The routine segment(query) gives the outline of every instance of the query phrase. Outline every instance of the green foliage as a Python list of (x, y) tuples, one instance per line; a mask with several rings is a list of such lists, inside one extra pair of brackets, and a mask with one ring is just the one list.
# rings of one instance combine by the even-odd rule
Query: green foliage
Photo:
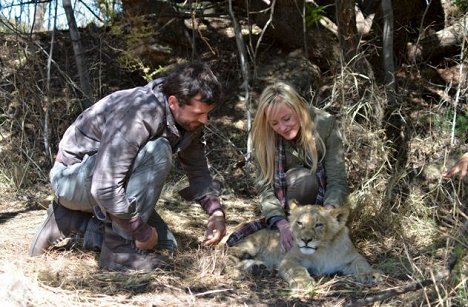
[(452, 3), (459, 9), (461, 13), (465, 13), (468, 12), (468, 1), (466, 0), (452, 0)]
[[(454, 118), (455, 113), (451, 110), (444, 115), (435, 113), (431, 113), (432, 120), (436, 126), (447, 132), (451, 132), (452, 129), (454, 129), (455, 136), (459, 138), (464, 141), (466, 137), (466, 131), (468, 131), (468, 110), (462, 113), (458, 112)], [(455, 119), (455, 125), (452, 124)]]
[(145, 80), (149, 82), (155, 79), (154, 78), (154, 77), (164, 71), (164, 67), (160, 66), (156, 69), (152, 69), (144, 64), (142, 61), (137, 59), (135, 64), (132, 66), (134, 69), (135, 70), (139, 70), (143, 72), (143, 76), (142, 76)]
[[(460, 113), (456, 114), (455, 121), (455, 128), (454, 126), (456, 136), (457, 136), (463, 140), (463, 138), (466, 138), (466, 131), (468, 131), (468, 111), (463, 112), (465, 113)], [(452, 111), (450, 115), (451, 121), (452, 122), (453, 120), (453, 113)]]
[(317, 22), (323, 17), (325, 12), (324, 13), (325, 6), (315, 5), (314, 4), (306, 3), (306, 13), (305, 15), (306, 25), (309, 26)]
[(116, 36), (120, 37), (125, 40), (127, 46), (138, 46), (147, 39), (149, 39), (157, 35), (154, 25), (151, 24), (145, 21), (145, 17), (137, 17), (127, 18), (124, 23), (117, 23), (111, 26), (111, 33)]
[(459, 114), (458, 118), (457, 116), (456, 127), (457, 131), (463, 133), (467, 131), (468, 131), (468, 111), (467, 111), (463, 114)]
[(99, 10), (104, 17), (104, 19), (108, 21), (112, 20), (117, 17), (117, 16), (121, 9), (121, 6), (113, 0), (97, 0), (96, 5)]

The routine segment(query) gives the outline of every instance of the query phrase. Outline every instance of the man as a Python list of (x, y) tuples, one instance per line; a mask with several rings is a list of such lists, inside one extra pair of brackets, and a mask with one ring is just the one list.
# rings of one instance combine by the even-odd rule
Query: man
[(176, 248), (177, 244), (173, 236), (154, 208), (172, 165), (172, 154), (176, 153), (188, 177), (190, 186), (181, 192), (185, 198), (197, 200), (209, 216), (204, 245), (218, 244), (226, 232), (224, 214), (211, 176), (208, 169), (203, 136), (203, 126), (208, 122), (208, 113), (213, 110), (221, 95), (221, 85), (207, 64), (196, 63), (178, 65), (167, 77), (154, 80), (145, 86), (116, 92), (104, 98), (83, 112), (66, 131), (60, 143), (56, 161), (50, 173), (50, 178), (55, 197), (54, 203), (49, 207), (47, 218), (39, 228), (30, 247), (30, 256), (39, 255), (64, 238), (75, 232), (84, 236), (83, 248), (100, 250), (99, 266), (104, 269), (119, 270), (123, 269), (150, 270), (167, 265), (163, 257), (151, 252), (156, 248)]

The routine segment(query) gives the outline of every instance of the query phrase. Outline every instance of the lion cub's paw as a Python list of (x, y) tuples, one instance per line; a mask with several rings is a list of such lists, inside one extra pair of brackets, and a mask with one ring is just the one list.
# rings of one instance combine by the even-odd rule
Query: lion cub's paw
[(255, 264), (251, 265), (250, 269), (250, 273), (254, 276), (257, 277), (265, 277), (271, 275), (271, 273), (267, 266), (265, 264), (261, 263), (257, 264)]
[(372, 271), (366, 273), (360, 274), (356, 276), (356, 280), (359, 282), (367, 284), (375, 284), (381, 282), (383, 279), (383, 274), (379, 271)]
[(243, 279), (249, 275), (257, 277), (263, 277), (270, 276), (272, 273), (270, 269), (261, 261), (253, 259), (246, 259), (237, 263), (231, 262), (231, 265), (228, 266), (229, 270), (228, 272), (231, 277), (235, 279)]
[(242, 261), (241, 260), (240, 266), (241, 270), (253, 276), (258, 277), (264, 277), (271, 274), (271, 270), (267, 267), (263, 261), (252, 259), (246, 259)]

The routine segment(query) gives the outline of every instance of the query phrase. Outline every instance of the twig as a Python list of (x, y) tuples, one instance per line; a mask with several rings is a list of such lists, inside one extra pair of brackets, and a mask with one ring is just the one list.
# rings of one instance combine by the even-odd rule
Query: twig
[(41, 168), (32, 158), (27, 152), (27, 151), (22, 148), (20, 148), (22, 153), (26, 156), (27, 159), (36, 167), (38, 171), (42, 176), (43, 178), (41, 179), (47, 179), (48, 177), (42, 170)]
[(34, 45), (46, 56), (51, 59), (51, 63), (53, 63), (58, 72), (61, 74), (72, 87), (83, 95), (86, 95), (80, 87), (66, 72), (62, 70), (59, 64), (49, 56), (49, 54), (39, 43), (35, 42), (34, 41)]
[(226, 292), (228, 291), (232, 291), (235, 289), (220, 289), (218, 290), (212, 290), (200, 293), (199, 293), (192, 295), (196, 297), (208, 295), (216, 293)]
[(192, 38), (191, 36), (192, 42), (192, 60), (194, 60), (196, 55), (196, 47), (195, 30), (195, 10), (191, 10), (191, 18), (190, 16), (192, 27)]
[(77, 0), (93, 15), (93, 16), (101, 22), (104, 23), (104, 20), (94, 12), (90, 6), (88, 6), (88, 4), (81, 0)]
[(254, 53), (254, 62), (255, 62), (260, 44), (263, 38), (263, 36), (265, 32), (271, 23), (273, 19), (274, 11), (276, 3), (276, 0), (273, 0), (270, 7), (270, 15), (268, 20), (263, 28), (257, 41)]
[(383, 42), (384, 65), (385, 75), (385, 85), (387, 97), (389, 103), (388, 104), (392, 106), (395, 102), (395, 85), (395, 73), (393, 55), (393, 35), (394, 21), (392, 4), (391, 0), (383, 0), (381, 4), (384, 17)]
[[(419, 50), (417, 49), (420, 48), (420, 41), (422, 36), (424, 25), (424, 21), (430, 6), (432, 0), (429, 0), (424, 11), (421, 19), (420, 26), (418, 32), (419, 32), (418, 35), (416, 42), (414, 45), (415, 46), (415, 50)], [(414, 63), (415, 62), (416, 62), (416, 57), (412, 59)]]
[(221, 131), (213, 125), (209, 124), (205, 126), (205, 129), (210, 132), (217, 136), (222, 140), (227, 142), (228, 144), (232, 146), (235, 151), (236, 151), (241, 155), (243, 155), (242, 151), (239, 148), (239, 146), (235, 145), (228, 136), (222, 133), (222, 131)]
[(167, 284), (163, 285), (167, 288), (168, 288), (182, 292), (184, 292), (184, 290), (180, 288)]
[[(463, 70), (464, 56), (464, 52), (466, 37), (466, 35), (462, 35), (463, 38), (461, 46), (461, 52), (460, 57), (461, 65), (460, 63), (459, 73), (460, 79), (457, 88), (454, 104), (454, 110), (452, 126), (451, 137), (451, 146), (455, 145), (454, 144), (455, 134), (455, 130), (457, 114), (457, 108), (460, 95), (461, 87), (465, 80), (466, 83), (466, 75), (464, 78)], [(465, 33), (466, 32), (466, 28), (464, 28)], [(466, 23), (463, 24), (466, 25)]]
[(46, 104), (45, 108), (44, 121), (44, 136), (43, 134), (45, 152), (49, 159), (51, 166), (53, 162), (53, 158), (49, 142), (49, 122), (50, 102), (51, 98), (50, 97), (50, 91), (51, 69), (52, 59), (54, 43), (55, 39), (56, 27), (58, 7), (58, 2), (56, 2), (55, 5), (54, 20), (53, 29), (51, 37), (51, 42), (50, 51), (48, 55), (47, 68), (47, 91), (45, 99)]
[(302, 20), (302, 28), (303, 26), (302, 32), (304, 47), (304, 54), (305, 58), (309, 58), (308, 53), (307, 34), (307, 30), (306, 11), (306, 5), (307, 5), (306, 1), (303, 1), (303, 5), (301, 9), (298, 5), (298, 3), (295, 3), (297, 10), (300, 12)]

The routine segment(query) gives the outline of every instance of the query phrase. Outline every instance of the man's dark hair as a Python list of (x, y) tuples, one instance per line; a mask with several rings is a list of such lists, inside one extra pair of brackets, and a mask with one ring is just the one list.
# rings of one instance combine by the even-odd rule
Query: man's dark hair
[(188, 63), (177, 66), (166, 78), (162, 86), (162, 92), (168, 97), (172, 95), (176, 97), (181, 105), (187, 104), (192, 98), (198, 94), (201, 94), (201, 101), (208, 104), (219, 103), (222, 93), (222, 88), (220, 83), (207, 64), (203, 63)]

